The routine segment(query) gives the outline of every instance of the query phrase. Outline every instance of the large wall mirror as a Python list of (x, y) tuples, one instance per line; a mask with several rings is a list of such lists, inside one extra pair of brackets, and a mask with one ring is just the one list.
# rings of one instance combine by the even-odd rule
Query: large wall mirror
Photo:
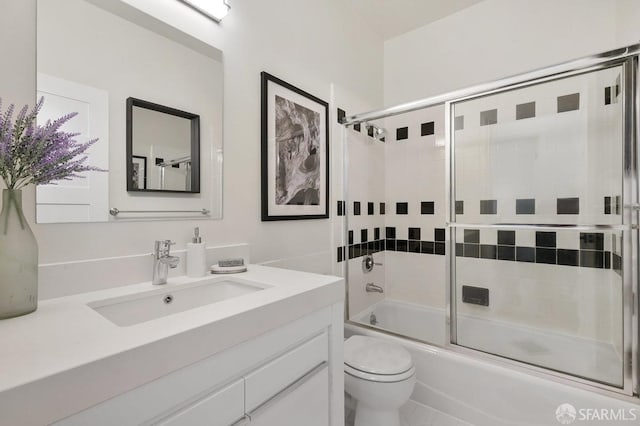
[[(44, 120), (72, 112), (79, 113), (64, 130), (79, 133), (79, 140), (100, 139), (89, 151), (89, 164), (108, 169), (108, 173), (92, 172), (81, 178), (37, 187), (37, 223), (85, 222), (179, 218), (222, 218), (222, 126), (223, 72), (221, 51), (157, 19), (145, 11), (146, 2), (132, 0), (37, 0), (37, 98), (44, 97), (45, 103), (39, 119)], [(167, 2), (166, 8), (184, 7), (184, 17), (203, 18), (181, 2)]]

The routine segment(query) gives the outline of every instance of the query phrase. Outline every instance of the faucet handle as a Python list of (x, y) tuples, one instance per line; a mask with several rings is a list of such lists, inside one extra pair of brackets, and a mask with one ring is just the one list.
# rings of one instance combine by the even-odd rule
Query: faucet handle
[(175, 244), (176, 243), (172, 241), (167, 239), (168, 240), (156, 240), (154, 246), (154, 251), (156, 255), (159, 255), (164, 254), (168, 255), (170, 250), (170, 246)]

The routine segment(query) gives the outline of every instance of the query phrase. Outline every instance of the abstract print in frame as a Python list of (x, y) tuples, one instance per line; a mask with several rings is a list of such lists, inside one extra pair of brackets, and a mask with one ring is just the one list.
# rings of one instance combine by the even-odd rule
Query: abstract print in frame
[(329, 144), (328, 103), (265, 72), (261, 72), (262, 92), (262, 221), (328, 218), (329, 186)]

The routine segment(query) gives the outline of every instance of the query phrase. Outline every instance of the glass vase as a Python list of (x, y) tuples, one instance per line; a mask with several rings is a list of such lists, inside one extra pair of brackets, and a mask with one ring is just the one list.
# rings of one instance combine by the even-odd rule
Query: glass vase
[(2, 209), (0, 213), (0, 319), (10, 318), (30, 313), (37, 309), (38, 272), (38, 248), (36, 239), (23, 213), (22, 204), (22, 190), (16, 190), (4, 189), (2, 193)]

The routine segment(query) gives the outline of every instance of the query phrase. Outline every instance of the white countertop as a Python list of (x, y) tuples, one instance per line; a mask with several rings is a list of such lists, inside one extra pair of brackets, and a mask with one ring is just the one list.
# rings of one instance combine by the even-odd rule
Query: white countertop
[[(122, 377), (91, 395), (90, 388), (85, 402), (79, 401), (79, 406), (94, 399), (109, 397), (254, 337), (318, 309), (344, 300), (343, 280), (338, 277), (313, 274), (249, 264), (247, 272), (232, 276), (270, 286), (263, 290), (135, 325), (121, 327), (114, 324), (86, 305), (99, 300), (159, 289), (149, 282), (59, 298), (40, 302), (37, 312), (20, 317), (0, 321), (0, 413), (21, 398), (47, 398), (47, 388), (66, 386), (73, 376), (65, 378), (64, 374), (73, 371), (90, 381), (108, 378), (116, 361), (126, 360), (131, 369)], [(183, 284), (212, 278), (208, 276), (203, 278), (172, 277), (164, 288), (176, 288)], [(153, 362), (141, 365), (135, 354), (152, 357)]]

